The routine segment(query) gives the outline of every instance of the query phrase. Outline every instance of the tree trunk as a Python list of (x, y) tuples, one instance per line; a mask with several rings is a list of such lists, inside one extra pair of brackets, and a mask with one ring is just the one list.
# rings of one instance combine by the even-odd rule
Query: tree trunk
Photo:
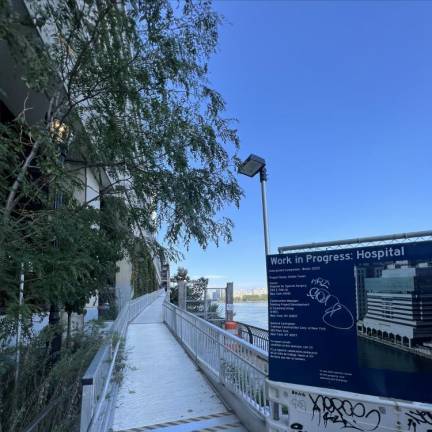
[(19, 188), (24, 179), (31, 162), (35, 157), (41, 144), (41, 140), (36, 140), (33, 145), (30, 153), (25, 160), (19, 172), (10, 189), (5, 206), (3, 218), (7, 222), (12, 211), (16, 203), (15, 200)]
[(54, 331), (51, 337), (50, 346), (50, 350), (49, 355), (50, 363), (55, 363), (58, 359), (60, 353), (62, 341), (62, 333), (59, 327), (60, 319), (60, 315), (58, 306), (52, 303), (50, 307), (49, 318), (49, 324), (54, 330)]
[(66, 343), (66, 347), (68, 348), (70, 347), (71, 329), (71, 316), (72, 312), (69, 311), (67, 314), (68, 318), (67, 319), (67, 328)]

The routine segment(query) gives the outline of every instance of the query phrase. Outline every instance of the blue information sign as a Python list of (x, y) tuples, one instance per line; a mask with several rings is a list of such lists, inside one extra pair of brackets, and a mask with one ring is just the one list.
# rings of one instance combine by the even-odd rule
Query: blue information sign
[(269, 292), (269, 341), (270, 380), (336, 389), (365, 394), (422, 402), (432, 402), (432, 242), (418, 242), (368, 247), (272, 255), (267, 256), (267, 272)]

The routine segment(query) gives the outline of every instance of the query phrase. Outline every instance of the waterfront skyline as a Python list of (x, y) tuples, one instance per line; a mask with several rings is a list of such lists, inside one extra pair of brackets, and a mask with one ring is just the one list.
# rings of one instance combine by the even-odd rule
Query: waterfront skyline
[[(268, 191), (271, 249), (274, 254), (278, 246), (316, 241), (321, 241), (429, 229), (432, 206), (426, 199), (428, 181), (428, 162), (432, 155), (431, 138), (432, 60), (429, 54), (432, 32), (429, 23), (432, 17), (432, 2), (215, 2), (216, 9), (223, 13), (229, 23), (221, 27), (219, 51), (211, 63), (211, 81), (226, 99), (229, 115), (238, 117), (242, 159), (253, 152), (265, 158), (268, 165)], [(192, 274), (211, 275), (209, 286), (223, 286), (231, 280), (237, 288), (258, 288), (266, 286), (259, 180), (239, 177), (246, 194), (239, 211), (231, 209), (227, 213), (235, 222), (232, 244), (211, 247), (204, 252), (193, 244), (180, 265), (186, 266)]]

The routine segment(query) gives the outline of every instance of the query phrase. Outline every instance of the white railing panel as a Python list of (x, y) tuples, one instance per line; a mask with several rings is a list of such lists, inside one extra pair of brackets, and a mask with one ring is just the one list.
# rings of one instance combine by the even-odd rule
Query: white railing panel
[(266, 393), (266, 380), (268, 373), (268, 353), (254, 346), (199, 317), (183, 310), (165, 301), (164, 306), (164, 321), (172, 332), (184, 346), (196, 359), (200, 363), (213, 373), (215, 377), (236, 395), (262, 418), (268, 417), (270, 411)]

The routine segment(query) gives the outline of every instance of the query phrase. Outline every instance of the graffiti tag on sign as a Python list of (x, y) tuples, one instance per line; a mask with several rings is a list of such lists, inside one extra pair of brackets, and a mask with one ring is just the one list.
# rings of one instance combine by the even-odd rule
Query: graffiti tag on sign
[(312, 418), (318, 415), (318, 422), (325, 427), (330, 423), (335, 425), (339, 424), (342, 429), (351, 429), (365, 432), (377, 430), (380, 425), (381, 419), (381, 412), (377, 409), (367, 409), (365, 405), (361, 402), (356, 402), (348, 400), (318, 395), (308, 395), (313, 404), (312, 413)]
[(339, 301), (339, 298), (330, 292), (330, 282), (327, 280), (320, 277), (311, 281), (311, 288), (306, 296), (325, 306), (323, 317), (322, 315), (322, 320), (327, 326), (341, 330), (350, 330), (354, 325), (354, 319), (353, 315), (349, 309)]
[[(416, 432), (426, 430), (426, 432), (432, 432), (432, 413), (427, 411), (415, 410), (410, 410), (404, 413), (407, 418), (407, 423), (408, 431)], [(426, 425), (427, 429), (421, 428), (418, 429), (419, 426), (423, 426)]]

